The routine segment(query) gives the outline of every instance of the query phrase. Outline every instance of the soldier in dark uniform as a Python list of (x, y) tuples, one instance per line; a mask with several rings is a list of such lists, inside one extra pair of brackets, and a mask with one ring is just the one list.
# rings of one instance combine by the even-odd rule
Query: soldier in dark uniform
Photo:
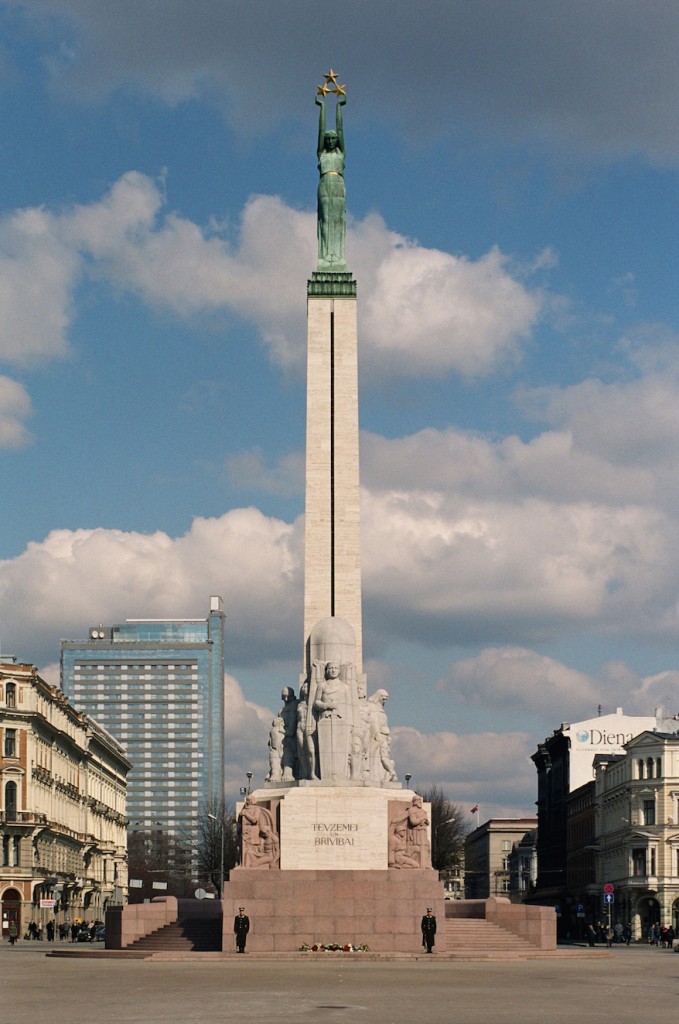
[(236, 938), (237, 950), (238, 953), (245, 953), (246, 940), (250, 925), (249, 918), (245, 915), (243, 907), (239, 907), (239, 913), (234, 920), (234, 933)]
[(426, 953), (431, 954), (435, 942), (436, 926), (436, 919), (432, 912), (432, 908), (427, 908), (427, 912), (423, 917), (421, 922), (422, 938), (422, 943), (426, 948)]

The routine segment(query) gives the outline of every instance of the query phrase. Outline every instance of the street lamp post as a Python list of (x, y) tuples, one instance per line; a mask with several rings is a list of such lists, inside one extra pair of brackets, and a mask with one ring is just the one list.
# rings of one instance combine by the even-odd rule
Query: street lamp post
[[(222, 812), (221, 821), (221, 848), (220, 871), (220, 876), (219, 895), (220, 899), (223, 898), (224, 872), (224, 857), (225, 849), (224, 845), (225, 839), (224, 820), (224, 816)], [(219, 820), (216, 816), (208, 812), (207, 817), (215, 821)]]

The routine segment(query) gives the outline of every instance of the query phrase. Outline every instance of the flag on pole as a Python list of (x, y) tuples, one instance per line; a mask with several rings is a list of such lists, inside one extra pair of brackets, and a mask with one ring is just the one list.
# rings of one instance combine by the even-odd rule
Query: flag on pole
[(479, 808), (479, 805), (477, 804), (470, 808), (470, 813), (474, 814), (474, 813), (478, 812)]

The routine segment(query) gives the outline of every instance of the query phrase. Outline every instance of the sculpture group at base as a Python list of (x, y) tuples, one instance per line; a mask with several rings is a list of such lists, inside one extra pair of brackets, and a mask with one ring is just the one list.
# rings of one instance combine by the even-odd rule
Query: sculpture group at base
[(393, 868), (423, 868), (431, 866), (431, 854), (429, 838), (429, 820), (420, 795), (414, 794), (410, 804), (398, 809), (389, 822), (388, 855), (388, 867)]
[(241, 843), (241, 865), (245, 868), (272, 869), (279, 867), (280, 851), (279, 837), (271, 811), (254, 802), (252, 796), (247, 796), (238, 819)]
[(332, 617), (317, 624), (310, 638), (310, 648), (323, 656), (313, 659), (308, 677), (303, 681), (298, 699), (290, 686), (282, 690), (283, 707), (272, 723), (269, 739), (269, 783), (309, 780), (333, 785), (348, 781), (377, 786), (397, 782), (396, 770), (391, 754), (391, 738), (385, 706), (388, 696), (386, 689), (379, 689), (368, 698), (363, 677), (357, 674), (355, 662), (355, 643), (352, 627), (344, 620)]

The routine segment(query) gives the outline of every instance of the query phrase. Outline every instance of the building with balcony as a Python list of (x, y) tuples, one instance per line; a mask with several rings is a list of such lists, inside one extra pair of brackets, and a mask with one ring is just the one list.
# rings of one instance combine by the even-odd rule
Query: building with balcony
[(168, 864), (183, 873), (188, 872), (186, 841), (202, 808), (210, 801), (224, 798), (224, 614), (222, 597), (212, 596), (207, 618), (177, 619), (129, 619), (120, 624), (91, 626), (85, 640), (64, 640), (61, 644), (61, 686), (66, 694), (122, 743), (134, 766), (128, 778), (127, 806), (131, 833), (135, 834), (134, 849), (139, 839), (166, 849)]
[[(538, 875), (536, 885), (529, 897), (531, 902), (557, 907), (559, 937), (578, 935), (582, 918), (576, 917), (582, 904), (581, 893), (574, 895), (568, 884), (568, 873), (578, 870), (580, 879), (591, 851), (584, 848), (593, 845), (590, 823), (583, 819), (572, 825), (569, 839), (569, 814), (577, 811), (578, 802), (571, 803), (571, 794), (594, 780), (596, 761), (623, 754), (625, 744), (644, 731), (654, 729), (670, 731), (679, 726), (678, 720), (663, 718), (661, 708), (651, 716), (626, 716), (621, 707), (613, 713), (574, 723), (564, 723), (540, 744), (532, 756), (537, 772), (538, 837), (537, 841)], [(573, 842), (576, 831), (582, 842), (578, 869), (572, 859), (578, 852)]]
[(631, 922), (635, 939), (645, 937), (649, 925), (658, 922), (679, 928), (679, 734), (645, 731), (625, 744), (624, 753), (597, 763), (595, 784), (596, 822), (596, 884), (600, 893), (606, 883), (614, 887), (611, 909), (612, 921)]
[[(529, 855), (527, 851), (531, 844), (530, 834), (537, 828), (537, 818), (500, 818), (490, 819), (473, 830), (465, 839), (465, 894), (467, 899), (486, 899), (492, 896), (512, 897), (512, 856), (514, 852), (514, 877), (515, 887), (518, 892), (519, 880), (528, 888), (535, 876), (534, 835), (532, 839), (533, 852)], [(531, 861), (528, 867), (528, 875), (522, 873), (524, 868), (519, 869), (519, 848), (523, 843), (524, 859), (527, 855)]]
[(31, 920), (44, 923), (56, 917), (57, 923), (78, 917), (87, 920), (103, 919), (107, 905), (125, 900), (127, 889), (126, 777), (131, 766), (121, 745), (92, 719), (74, 708), (62, 692), (41, 678), (34, 666), (5, 658), (0, 660), (0, 893), (3, 935), (14, 918), (22, 935)]

